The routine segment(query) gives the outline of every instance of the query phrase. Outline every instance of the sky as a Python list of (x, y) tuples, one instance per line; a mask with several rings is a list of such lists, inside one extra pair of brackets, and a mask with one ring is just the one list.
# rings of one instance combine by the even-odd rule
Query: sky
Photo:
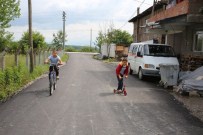
[[(51, 43), (53, 39), (53, 33), (57, 33), (58, 31), (63, 29), (62, 12), (65, 11), (66, 13), (66, 32), (68, 36), (67, 39), (66, 45), (79, 45), (83, 46), (86, 45), (90, 45), (91, 30), (92, 28), (92, 45), (95, 45), (95, 41), (99, 31), (101, 30), (104, 31), (110, 24), (114, 24), (114, 28), (128, 31), (131, 34), (133, 34), (133, 24), (127, 22), (132, 18), (137, 15), (136, 11), (139, 6), (141, 12), (152, 6), (154, 0), (32, 0), (32, 15), (33, 31), (38, 31), (44, 36), (47, 43)], [(19, 40), (24, 32), (28, 30), (28, 0), (21, 0), (20, 3), (21, 13), (20, 17), (11, 22), (11, 27), (7, 30), (14, 33), (14, 40)]]

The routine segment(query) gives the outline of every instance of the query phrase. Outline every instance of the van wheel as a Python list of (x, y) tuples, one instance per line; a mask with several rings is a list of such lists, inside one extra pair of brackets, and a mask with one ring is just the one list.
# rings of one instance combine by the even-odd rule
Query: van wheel
[(133, 71), (130, 67), (130, 75), (134, 74), (133, 73)]
[(138, 78), (141, 80), (145, 79), (144, 78), (144, 76), (141, 68), (140, 67), (138, 74)]

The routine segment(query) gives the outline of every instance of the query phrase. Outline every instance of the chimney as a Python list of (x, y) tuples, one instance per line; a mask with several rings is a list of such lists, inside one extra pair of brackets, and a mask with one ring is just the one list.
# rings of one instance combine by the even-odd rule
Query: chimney
[(140, 9), (141, 8), (137, 7), (137, 15), (141, 14), (140, 13)]

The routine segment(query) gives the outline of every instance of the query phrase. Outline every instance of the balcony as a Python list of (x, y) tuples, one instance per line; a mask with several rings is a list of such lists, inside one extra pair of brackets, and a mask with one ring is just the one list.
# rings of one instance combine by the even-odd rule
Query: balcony
[(181, 2), (172, 7), (169, 8), (157, 14), (156, 14), (150, 18), (148, 20), (149, 24), (151, 22), (155, 22), (169, 18), (176, 17), (181, 15), (188, 14), (189, 12), (189, 0), (185, 0)]

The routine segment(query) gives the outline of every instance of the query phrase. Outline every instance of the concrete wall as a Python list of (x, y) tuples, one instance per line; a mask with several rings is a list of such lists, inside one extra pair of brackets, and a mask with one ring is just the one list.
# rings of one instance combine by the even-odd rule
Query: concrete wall
[(193, 25), (187, 26), (185, 30), (181, 33), (179, 33), (168, 35), (168, 44), (172, 46), (174, 49), (176, 54), (180, 56), (180, 55), (185, 54), (199, 55), (203, 55), (203, 52), (196, 52), (194, 51), (195, 41), (194, 36), (197, 31), (203, 31), (203, 25), (199, 24), (195, 24), (197, 25)]
[[(158, 38), (159, 39), (159, 43), (161, 43), (161, 39), (162, 35), (160, 34), (145, 33), (147, 32), (145, 25), (146, 27), (146, 20), (150, 18), (149, 17), (152, 15), (147, 15), (149, 16), (146, 16), (133, 23), (134, 24), (133, 37), (133, 41), (136, 42), (141, 42), (151, 40), (154, 38)], [(137, 26), (139, 23), (139, 27)]]

